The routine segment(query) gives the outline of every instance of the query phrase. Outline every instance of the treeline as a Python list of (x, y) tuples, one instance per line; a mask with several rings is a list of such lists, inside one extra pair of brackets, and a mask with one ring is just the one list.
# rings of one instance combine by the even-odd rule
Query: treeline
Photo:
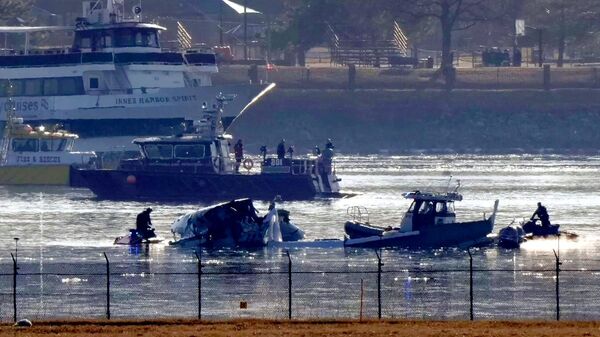
[[(557, 51), (558, 66), (562, 66), (567, 47), (580, 55), (591, 55), (599, 49), (597, 30), (600, 23), (600, 1), (592, 0), (390, 0), (285, 0), (285, 11), (279, 15), (281, 25), (273, 35), (275, 47), (294, 46), (301, 64), (305, 52), (314, 46), (326, 43), (328, 28), (333, 26), (339, 34), (357, 39), (374, 40), (391, 38), (393, 21), (397, 21), (407, 33), (413, 45), (427, 46), (442, 51), (442, 69), (451, 65), (451, 52), (458, 46), (471, 49), (481, 46), (493, 46), (508, 47), (538, 43), (539, 31), (543, 33), (545, 45)], [(516, 38), (515, 22), (518, 18), (525, 21), (525, 37)]]

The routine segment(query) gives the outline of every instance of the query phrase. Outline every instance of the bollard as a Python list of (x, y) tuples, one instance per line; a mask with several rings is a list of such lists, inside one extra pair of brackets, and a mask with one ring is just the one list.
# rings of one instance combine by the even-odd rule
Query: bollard
[(550, 65), (546, 64), (544, 65), (543, 66), (543, 82), (544, 90), (550, 90), (551, 86), (551, 80)]
[(378, 302), (378, 319), (382, 319), (382, 312), (381, 293), (381, 282), (382, 266), (384, 265), (381, 260), (381, 256), (379, 251), (375, 250), (376, 253), (378, 261), (378, 273), (377, 282)]
[(349, 90), (353, 90), (355, 89), (356, 79), (356, 68), (355, 64), (348, 64), (348, 86)]
[(292, 262), (289, 250), (288, 251), (287, 249), (286, 254), (288, 258), (288, 319), (292, 320)]
[(199, 253), (195, 251), (195, 253), (197, 260), (197, 273), (198, 297), (197, 301), (198, 305), (198, 319), (201, 320), (202, 318), (202, 266), (201, 253)]
[(469, 266), (470, 276), (469, 283), (470, 303), (470, 320), (473, 321), (474, 319), (474, 311), (473, 304), (474, 300), (473, 291), (473, 260), (472, 255), (470, 251), (470, 249), (467, 250), (469, 257)]
[(104, 251), (104, 255), (106, 262), (106, 274), (107, 278), (106, 289), (106, 316), (109, 321), (111, 319), (110, 304), (110, 263), (106, 253)]

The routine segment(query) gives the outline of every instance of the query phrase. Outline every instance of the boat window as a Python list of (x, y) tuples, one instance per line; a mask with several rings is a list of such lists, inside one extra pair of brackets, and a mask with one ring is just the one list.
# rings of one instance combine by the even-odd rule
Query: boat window
[(454, 214), (455, 212), (454, 206), (454, 202), (448, 202), (447, 205), (447, 212), (451, 214)]
[(436, 214), (446, 214), (448, 213), (447, 206), (445, 202), (438, 202), (440, 203), (436, 203)]
[(175, 145), (175, 158), (190, 159), (200, 159), (205, 157), (205, 148), (203, 144), (194, 144), (190, 145)]
[(420, 214), (424, 214), (433, 213), (435, 208), (434, 203), (430, 201), (426, 201), (422, 203), (418, 213)]
[(90, 89), (98, 89), (99, 87), (99, 79), (97, 78), (90, 78), (89, 81), (89, 85)]
[(172, 145), (168, 144), (147, 144), (144, 147), (148, 159), (171, 159), (173, 156), (173, 149)]
[(29, 138), (15, 138), (12, 142), (12, 150), (15, 152), (37, 152), (38, 150), (38, 141), (37, 139)]
[(81, 77), (67, 77), (63, 78), (59, 78), (59, 93), (62, 95), (75, 95), (84, 93), (83, 86), (83, 81)]
[(127, 47), (134, 46), (134, 35), (132, 30), (128, 29), (119, 29), (115, 31), (115, 46), (118, 47)]
[(57, 95), (59, 92), (58, 79), (56, 78), (49, 78), (43, 80), (43, 89), (44, 95)]
[(24, 95), (27, 96), (41, 96), (42, 92), (43, 84), (41, 79), (27, 79), (28, 80), (25, 80), (24, 90), (25, 88)]
[(67, 140), (65, 139), (61, 139), (57, 138), (59, 139), (41, 139), (40, 142), (40, 151), (45, 152), (60, 152), (64, 151)]

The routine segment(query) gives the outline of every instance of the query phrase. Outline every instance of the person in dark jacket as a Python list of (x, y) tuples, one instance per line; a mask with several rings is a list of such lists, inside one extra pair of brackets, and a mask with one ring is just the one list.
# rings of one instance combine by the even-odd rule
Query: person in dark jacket
[(285, 143), (285, 139), (282, 139), (280, 143), (278, 144), (277, 149), (277, 155), (278, 159), (283, 159), (285, 158), (286, 150)]
[(136, 229), (138, 233), (142, 238), (142, 239), (146, 239), (156, 237), (153, 226), (151, 221), (150, 214), (152, 211), (151, 207), (147, 209), (137, 215), (136, 222)]
[(236, 164), (235, 165), (235, 171), (238, 172), (242, 161), (244, 156), (243, 149), (243, 144), (241, 139), (238, 139), (237, 143), (234, 146), (234, 152)]
[(262, 145), (259, 150), (261, 155), (262, 155), (263, 159), (263, 162), (266, 161), (267, 152), (268, 150), (266, 146), (267, 145)]
[(551, 224), (549, 220), (549, 215), (546, 208), (540, 203), (542, 202), (538, 202), (538, 206), (536, 210), (533, 214), (531, 218), (532, 221), (537, 216), (540, 220), (542, 224), (543, 227), (550, 227)]

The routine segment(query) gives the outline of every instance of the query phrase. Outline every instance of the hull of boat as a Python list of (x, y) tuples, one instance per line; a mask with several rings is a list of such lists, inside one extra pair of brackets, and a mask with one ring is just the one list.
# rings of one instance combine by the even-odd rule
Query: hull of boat
[(225, 174), (203, 173), (182, 173), (146, 172), (117, 170), (72, 169), (72, 186), (90, 188), (99, 199), (122, 200), (191, 200), (224, 201), (239, 198), (251, 198), (261, 200), (271, 200), (278, 195), (284, 200), (297, 200), (310, 199), (319, 196), (317, 188), (318, 182), (309, 175), (275, 174)]
[(0, 166), (0, 185), (70, 185), (70, 165), (31, 165), (29, 166)]
[(0, 185), (69, 185), (70, 179), (69, 180), (70, 169), (70, 165), (32, 165), (30, 166), (4, 166), (0, 167)]
[(493, 226), (493, 221), (489, 220), (482, 220), (482, 221), (442, 224), (430, 226), (426, 226), (418, 230), (410, 232), (388, 231), (383, 231), (381, 235), (376, 235), (350, 239), (345, 241), (345, 245), (351, 247), (378, 248), (387, 247), (418, 248), (431, 248), (461, 246), (466, 243), (477, 242), (491, 233)]

